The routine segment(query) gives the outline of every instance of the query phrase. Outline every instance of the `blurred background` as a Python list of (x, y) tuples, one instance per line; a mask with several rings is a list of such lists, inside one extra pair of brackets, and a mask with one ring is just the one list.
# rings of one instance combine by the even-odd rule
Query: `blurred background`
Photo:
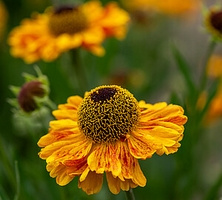
[[(88, 79), (87, 86), (88, 90), (102, 84), (117, 84), (129, 90), (139, 100), (143, 99), (147, 102), (152, 103), (164, 101), (181, 105), (185, 109), (185, 113), (188, 117), (188, 121), (193, 121), (187, 103), (190, 97), (184, 76), (178, 66), (178, 61), (173, 52), (175, 46), (187, 62), (187, 69), (194, 84), (198, 84), (210, 39), (210, 37), (203, 24), (203, 7), (208, 7), (217, 3), (221, 6), (221, 1), (206, 0), (196, 4), (190, 9), (171, 8), (162, 12), (156, 13), (138, 6), (140, 1), (133, 5), (132, 1), (122, 0), (117, 3), (130, 14), (131, 20), (126, 37), (122, 42), (112, 38), (106, 40), (103, 44), (106, 50), (105, 56), (97, 57), (81, 49), (81, 53), (84, 70)], [(8, 35), (13, 28), (19, 25), (24, 18), (30, 18), (33, 12), (43, 13), (48, 6), (59, 3), (59, 1), (39, 0), (4, 0), (0, 0), (0, 7), (0, 121), (0, 199), (5, 200), (12, 199), (26, 200), (33, 199), (37, 200), (44, 199), (50, 200), (65, 199), (82, 200), (125, 199), (125, 192), (115, 195), (110, 193), (105, 183), (100, 193), (89, 196), (77, 187), (77, 179), (63, 187), (57, 185), (54, 179), (50, 177), (45, 169), (46, 163), (37, 156), (40, 149), (37, 144), (40, 137), (47, 133), (48, 123), (52, 118), (50, 109), (42, 110), (38, 117), (30, 120), (26, 117), (16, 116), (11, 106), (8, 102), (8, 98), (16, 98), (8, 86), (13, 85), (21, 87), (24, 83), (23, 73), (25, 72), (36, 75), (33, 64), (26, 64), (22, 59), (11, 57), (10, 48), (7, 42)], [(144, 188), (137, 187), (134, 191), (136, 199), (175, 200), (180, 200), (222, 199), (222, 158), (221, 154), (222, 134), (222, 115), (211, 123), (203, 122), (197, 130), (194, 123), (188, 123), (185, 127), (184, 138), (178, 152), (174, 154), (161, 156), (155, 155), (150, 159), (140, 162), (143, 171), (148, 181)], [(69, 96), (76, 95), (82, 96), (83, 92), (79, 89), (77, 79), (74, 72), (70, 71), (68, 53), (64, 53), (57, 60), (50, 62), (39, 61), (36, 63), (44, 75), (48, 77), (50, 84), (50, 98), (56, 105), (64, 103)], [(221, 44), (218, 44), (214, 52), (222, 56)], [(68, 0), (62, 2), (73, 3), (80, 3), (82, 1)], [(104, 5), (110, 1), (102, 0)], [(197, 138), (191, 134), (198, 134)]]

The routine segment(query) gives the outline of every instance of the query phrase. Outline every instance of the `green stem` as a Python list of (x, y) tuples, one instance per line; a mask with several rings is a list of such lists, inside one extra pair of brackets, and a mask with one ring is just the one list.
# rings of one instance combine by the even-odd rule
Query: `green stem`
[(216, 46), (217, 42), (213, 40), (212, 39), (209, 45), (208, 49), (206, 53), (205, 59), (203, 65), (203, 70), (201, 80), (200, 88), (200, 92), (201, 92), (205, 89), (207, 81), (207, 69), (209, 61), (210, 58)]
[(5, 169), (5, 171), (2, 171), (7, 174), (7, 178), (8, 178), (10, 182), (13, 187), (16, 187), (16, 181), (14, 177), (14, 172), (13, 174), (12, 167), (10, 161), (8, 157), (9, 155), (7, 151), (7, 150), (4, 149), (3, 140), (0, 136), (0, 157), (2, 165), (3, 165), (3, 169)]
[(16, 193), (14, 199), (14, 200), (18, 200), (19, 199), (20, 189), (20, 177), (18, 167), (18, 163), (19, 162), (15, 161), (15, 170), (16, 184)]
[(72, 62), (75, 72), (76, 77), (79, 85), (80, 91), (84, 93), (87, 89), (87, 83), (88, 85), (86, 75), (84, 69), (82, 65), (80, 54), (80, 50), (78, 49), (73, 49), (72, 51), (71, 49)]
[(57, 109), (57, 105), (52, 101), (49, 99), (47, 99), (46, 102), (45, 102), (48, 107), (52, 110), (56, 110)]
[(132, 188), (129, 189), (131, 190), (126, 191), (126, 195), (128, 200), (135, 200), (135, 198)]

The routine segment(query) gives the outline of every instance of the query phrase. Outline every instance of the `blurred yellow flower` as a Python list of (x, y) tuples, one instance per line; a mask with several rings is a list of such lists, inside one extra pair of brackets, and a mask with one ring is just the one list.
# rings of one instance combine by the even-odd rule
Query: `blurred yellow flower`
[(211, 122), (222, 117), (222, 88), (221, 86), (218, 90), (217, 94), (215, 96), (211, 102), (207, 115), (208, 123), (209, 121)]
[(45, 159), (47, 164), (47, 171), (49, 171), (51, 177), (56, 178), (56, 182), (62, 186), (68, 184), (75, 176), (79, 177), (78, 186), (84, 190), (87, 194), (91, 194), (99, 192), (102, 186), (103, 178), (103, 174), (106, 173), (106, 177), (110, 191), (115, 194), (119, 193), (121, 189), (126, 191), (132, 188), (146, 185), (146, 179), (141, 170), (139, 164), (138, 159), (144, 159), (151, 158), (155, 152), (159, 155), (175, 153), (180, 146), (180, 142), (183, 137), (184, 128), (187, 118), (184, 114), (183, 108), (177, 105), (168, 105), (163, 102), (152, 105), (141, 101), (137, 102), (133, 95), (127, 90), (115, 85), (108, 85), (98, 87), (86, 93), (84, 98), (77, 96), (73, 96), (69, 97), (66, 104), (62, 104), (52, 113), (57, 119), (50, 122), (50, 126), (49, 133), (41, 137), (37, 145), (42, 148), (39, 154), (40, 158)]
[[(217, 89), (216, 94), (211, 101), (208, 109), (206, 114), (205, 121), (206, 123), (204, 124), (209, 124), (215, 121), (221, 117), (222, 117), (222, 73), (222, 56), (215, 54), (210, 57), (207, 68), (207, 76), (211, 78), (218, 79), (219, 79), (219, 85)], [(206, 104), (209, 94), (205, 90), (200, 96), (198, 100), (197, 106), (199, 110), (203, 109)]]
[[(214, 78), (220, 79), (219, 88), (218, 86), (217, 93), (211, 102), (210, 106), (208, 111), (207, 118), (209, 121), (213, 121), (221, 117), (222, 117), (222, 81), (222, 56), (220, 55), (212, 55), (209, 61), (208, 68), (208, 76)], [(222, 15), (222, 12), (221, 13)]]
[(206, 28), (210, 34), (211, 34), (214, 39), (218, 40), (222, 40), (222, 8), (218, 6), (214, 6), (205, 12), (205, 17), (204, 21)]
[(101, 45), (104, 40), (108, 37), (114, 37), (121, 39), (125, 37), (127, 23), (129, 19), (128, 13), (119, 8), (116, 3), (110, 3), (104, 7), (102, 7), (99, 1), (90, 1), (82, 5), (75, 7), (65, 6), (58, 8), (48, 8), (44, 14), (34, 14), (32, 19), (25, 19), (20, 26), (15, 28), (11, 33), (9, 37), (9, 44), (11, 47), (11, 54), (16, 57), (22, 58), (28, 63), (32, 63), (40, 59), (47, 61), (51, 61), (57, 58), (62, 53), (74, 48), (82, 47), (96, 55), (101, 56), (104, 54), (104, 49)]
[(0, 42), (3, 38), (3, 35), (5, 31), (8, 17), (8, 13), (5, 7), (5, 6), (1, 0), (0, 2)]
[(218, 55), (212, 55), (209, 61), (207, 71), (209, 77), (216, 78), (222, 78), (222, 56)]
[(195, 11), (200, 5), (200, 1), (198, 0), (187, 0), (183, 1), (179, 0), (136, 0), (122, 0), (125, 6), (130, 10), (141, 10), (154, 11), (160, 13), (171, 15), (178, 15), (190, 13), (191, 11)]
[[(205, 117), (204, 122), (205, 125), (209, 125), (216, 121), (222, 117), (222, 85), (220, 85), (215, 96), (214, 97), (211, 101)], [(203, 92), (200, 96), (197, 104), (199, 110), (203, 109), (206, 104), (206, 103), (208, 96), (207, 92)]]

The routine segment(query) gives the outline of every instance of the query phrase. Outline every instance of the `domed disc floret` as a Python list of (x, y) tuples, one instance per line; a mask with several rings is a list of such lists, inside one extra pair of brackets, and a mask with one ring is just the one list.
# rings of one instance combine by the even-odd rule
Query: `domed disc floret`
[(130, 134), (137, 124), (140, 113), (137, 100), (133, 96), (129, 91), (118, 86), (113, 85), (109, 86), (101, 86), (94, 89), (87, 93), (86, 94), (78, 110), (78, 124), (80, 129), (87, 137), (91, 139), (96, 143), (115, 142), (115, 141), (125, 139), (126, 134)]

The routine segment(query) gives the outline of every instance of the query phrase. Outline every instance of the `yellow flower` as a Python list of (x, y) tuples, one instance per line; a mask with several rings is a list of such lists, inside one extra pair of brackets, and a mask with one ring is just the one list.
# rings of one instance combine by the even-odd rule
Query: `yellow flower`
[(154, 0), (122, 0), (128, 9), (133, 10), (143, 10), (154, 11), (160, 13), (171, 15), (178, 15), (190, 13), (191, 11), (195, 11), (198, 7), (199, 9), (200, 1), (198, 0), (188, 0), (184, 1), (178, 0), (158, 0), (160, 1)]
[(205, 17), (204, 21), (206, 28), (211, 35), (212, 35), (214, 39), (218, 40), (222, 40), (222, 11), (221, 7), (215, 6), (213, 7), (212, 7), (205, 13)]
[[(208, 125), (212, 124), (222, 117), (222, 106), (221, 108), (222, 102), (222, 85), (219, 85), (218, 89), (217, 90), (216, 94), (211, 101), (205, 117), (204, 120), (204, 125)], [(208, 96), (208, 94), (207, 92), (203, 92), (200, 96), (198, 100), (198, 101), (197, 105), (199, 110), (203, 109), (206, 104)]]
[(222, 105), (221, 107), (222, 103), (222, 87), (220, 87), (216, 95), (211, 102), (207, 115), (208, 123), (216, 120), (222, 117)]
[[(210, 57), (207, 68), (207, 76), (210, 78), (218, 79), (219, 80), (219, 84), (215, 95), (211, 101), (209, 105), (209, 107), (206, 114), (204, 123), (205, 125), (209, 125), (214, 122), (221, 117), (222, 117), (222, 106), (221, 108), (222, 102), (222, 57), (219, 55), (215, 54)], [(202, 110), (206, 105), (207, 101), (209, 97), (209, 93), (207, 91), (203, 91), (205, 92), (202, 92), (198, 100), (197, 104), (197, 108), (200, 110)]]
[(85, 93), (85, 97), (75, 96), (69, 97), (66, 104), (59, 105), (58, 109), (52, 113), (57, 119), (50, 122), (50, 126), (49, 133), (41, 137), (38, 144), (42, 148), (39, 154), (40, 158), (45, 159), (47, 164), (47, 169), (50, 173), (51, 177), (56, 178), (56, 182), (62, 186), (68, 184), (74, 177), (79, 176), (78, 187), (83, 189), (87, 194), (91, 194), (99, 192), (102, 186), (103, 176), (105, 173), (109, 188), (112, 193), (116, 194), (123, 190), (127, 190), (140, 186), (142, 187), (146, 185), (146, 179), (139, 166), (138, 159), (144, 159), (151, 158), (155, 152), (159, 155), (166, 154), (170, 154), (176, 152), (180, 146), (180, 142), (183, 137), (184, 125), (187, 119), (181, 106), (173, 105), (168, 105), (163, 102), (152, 105), (141, 101), (137, 102), (133, 95), (127, 90), (115, 85), (99, 86), (91, 91)]
[(214, 54), (216, 55), (212, 55), (209, 61), (207, 71), (209, 77), (216, 78), (222, 78), (222, 56), (218, 55)]
[(82, 47), (96, 55), (101, 56), (104, 54), (104, 50), (101, 44), (107, 37), (114, 37), (121, 39), (125, 36), (127, 23), (129, 19), (128, 13), (119, 8), (116, 3), (109, 3), (106, 7), (102, 7), (99, 1), (91, 1), (76, 7), (64, 6), (56, 9), (48, 8), (44, 14), (34, 14), (32, 19), (25, 19), (20, 26), (15, 28), (11, 33), (9, 37), (9, 43), (11, 47), (11, 55), (24, 59), (27, 63), (31, 63), (41, 59), (45, 61), (51, 61), (57, 58), (62, 53), (74, 48)]

